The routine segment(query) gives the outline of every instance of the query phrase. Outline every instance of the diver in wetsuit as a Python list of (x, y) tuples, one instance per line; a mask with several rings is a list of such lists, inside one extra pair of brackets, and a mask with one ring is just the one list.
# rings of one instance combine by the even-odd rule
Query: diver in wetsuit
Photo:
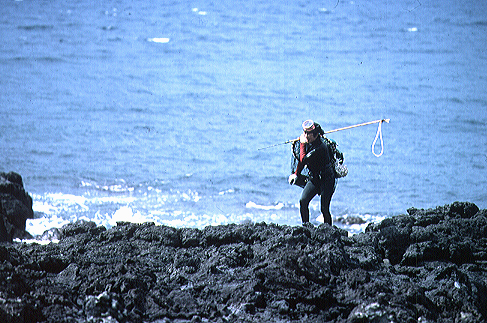
[[(332, 224), (330, 209), (330, 202), (335, 189), (335, 175), (332, 160), (332, 152), (330, 146), (321, 138), (324, 133), (319, 124), (307, 119), (302, 125), (303, 131), (299, 139), (299, 157), (297, 166), (295, 172), (290, 175), (288, 180), (291, 185), (297, 185), (303, 187), (303, 191), (300, 200), (300, 212), (303, 224), (309, 222), (309, 202), (317, 195), (321, 195), (321, 210), (325, 223)], [(303, 178), (302, 171), (306, 166), (310, 174), (307, 178)]]

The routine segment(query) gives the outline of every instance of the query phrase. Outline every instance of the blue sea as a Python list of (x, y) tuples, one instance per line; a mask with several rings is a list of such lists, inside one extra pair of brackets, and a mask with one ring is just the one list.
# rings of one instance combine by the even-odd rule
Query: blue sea
[[(35, 219), (27, 221), (27, 230), (34, 235), (83, 218), (111, 228), (117, 221), (152, 222), (161, 225), (202, 228), (209, 225), (254, 222), (301, 225), (298, 204), (301, 188), (288, 185), (292, 147), (288, 144), (259, 149), (299, 137), (303, 120), (314, 119), (327, 131), (379, 119), (390, 119), (390, 123), (382, 123), (383, 156), (375, 157), (381, 150), (380, 136), (372, 147), (379, 123), (328, 134), (344, 153), (349, 175), (338, 182), (331, 206), (334, 224), (353, 233), (362, 232), (368, 223), (403, 213), (410, 207), (430, 208), (458, 201), (468, 201), (487, 209), (487, 1), (380, 0), (375, 1), (311, 0), (270, 1), (258, 0), (171, 1), (123, 0), (4, 0), (0, 9), (0, 140), (1, 148), (0, 171), (15, 171), (23, 176), (25, 189), (33, 196)], [(319, 224), (319, 198), (311, 202), (313, 224)], [(363, 224), (347, 224), (350, 218), (363, 219)]]

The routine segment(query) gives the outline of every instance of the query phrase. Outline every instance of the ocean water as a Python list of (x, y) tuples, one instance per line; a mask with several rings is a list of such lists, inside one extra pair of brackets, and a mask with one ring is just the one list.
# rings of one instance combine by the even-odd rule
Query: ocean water
[[(409, 207), (428, 208), (459, 201), (471, 201), (481, 208), (487, 208), (487, 3), (479, 1), (384, 0), (372, 1), (316, 1), (294, 0), (279, 3), (261, 0), (172, 1), (6, 0), (0, 8), (0, 112), (1, 171), (21, 173), (25, 188), (34, 198), (35, 219), (27, 221), (27, 230), (34, 235), (82, 218), (110, 227), (118, 221), (149, 222), (180, 227), (194, 227), (250, 221), (300, 225), (298, 201), (302, 189), (287, 184), (291, 157), (290, 145), (258, 149), (299, 137), (301, 121), (311, 118), (328, 130), (385, 118), (392, 120), (382, 124), (384, 154), (379, 158), (372, 155), (381, 151), (380, 140), (372, 147), (378, 123), (328, 135), (339, 143), (350, 174), (339, 181), (330, 207), (335, 224), (354, 233), (362, 231), (368, 223), (406, 212)], [(366, 223), (348, 226), (342, 218), (359, 217)], [(311, 204), (313, 219), (319, 216), (319, 201), (317, 197)]]

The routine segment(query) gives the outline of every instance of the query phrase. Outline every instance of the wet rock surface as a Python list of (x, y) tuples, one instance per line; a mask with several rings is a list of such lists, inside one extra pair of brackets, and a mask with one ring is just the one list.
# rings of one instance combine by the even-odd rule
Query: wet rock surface
[(30, 234), (25, 231), (26, 219), (33, 218), (34, 214), (32, 208), (32, 199), (28, 193), (24, 190), (22, 177), (18, 174), (14, 172), (5, 173), (0, 171), (0, 242), (11, 242), (16, 238), (24, 239), (27, 238), (31, 238)]
[(369, 225), (366, 232), (349, 237), (346, 231), (328, 225), (293, 227), (262, 223), (218, 226), (198, 229), (157, 226), (151, 223), (139, 224), (121, 223), (108, 230), (89, 222), (79, 222), (68, 225), (59, 230), (59, 242), (46, 245), (15, 243), (0, 243), (0, 322), (321, 322), (484, 322), (487, 318), (487, 212), (470, 203), (454, 203), (428, 210), (409, 209), (407, 214)]

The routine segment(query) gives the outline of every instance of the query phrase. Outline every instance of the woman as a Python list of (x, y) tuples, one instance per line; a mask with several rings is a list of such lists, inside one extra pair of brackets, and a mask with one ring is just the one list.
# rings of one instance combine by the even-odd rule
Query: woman
[[(289, 184), (303, 186), (303, 190), (300, 201), (300, 212), (303, 224), (309, 222), (309, 202), (317, 195), (321, 195), (321, 210), (325, 223), (332, 224), (330, 209), (330, 202), (335, 189), (335, 175), (332, 160), (333, 156), (330, 146), (321, 138), (324, 133), (319, 124), (311, 120), (307, 120), (302, 123), (303, 133), (299, 138), (299, 155), (294, 157), (297, 159), (297, 165), (294, 173), (289, 176)], [(306, 166), (308, 172), (307, 176), (300, 174)]]

